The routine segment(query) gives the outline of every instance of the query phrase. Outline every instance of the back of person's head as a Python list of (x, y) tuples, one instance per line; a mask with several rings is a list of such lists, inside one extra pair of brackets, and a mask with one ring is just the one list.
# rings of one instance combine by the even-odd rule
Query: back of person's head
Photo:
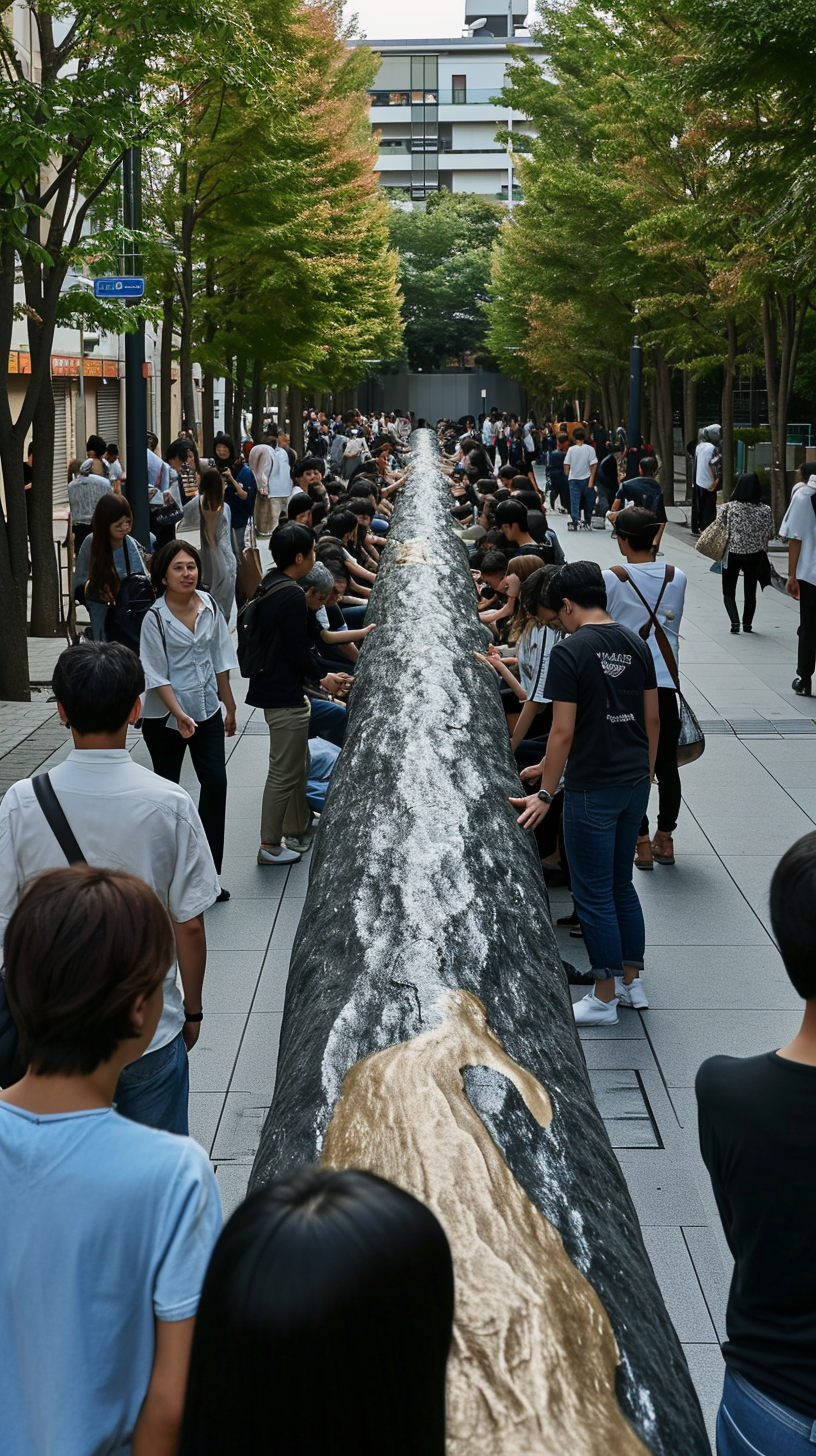
[(82, 642), (66, 648), (57, 660), (52, 679), (52, 687), (57, 701), (63, 708), (69, 725), (81, 736), (116, 734), (127, 721), (136, 701), (144, 693), (145, 677), (140, 659), (130, 648), (115, 642)]
[(800, 465), (799, 470), (801, 478), (804, 483), (809, 483), (813, 475), (816, 474), (816, 462), (805, 462)]
[(535, 554), (530, 552), (514, 557), (508, 563), (508, 575), (515, 575), (522, 583), (545, 565), (543, 560)]
[(349, 510), (336, 510), (329, 515), (324, 525), (324, 534), (328, 535), (340, 540), (357, 527), (357, 517)]
[(639, 462), (639, 471), (642, 476), (650, 478), (656, 477), (658, 470), (658, 463), (655, 455), (644, 455)]
[(212, 512), (219, 510), (223, 506), (225, 490), (223, 477), (216, 468), (207, 468), (201, 472), (199, 484), (199, 494), (203, 508)]
[(586, 438), (584, 428), (578, 427), (573, 432), (573, 441), (583, 442)]
[(816, 997), (816, 832), (811, 832), (798, 840), (783, 856), (773, 874), (770, 890), (770, 914), (772, 928), (788, 975), (796, 991), (807, 1001)]
[(560, 432), (557, 437), (558, 446), (563, 449), (563, 447), (569, 445), (569, 435), (565, 432)]
[(86, 443), (86, 450), (88, 455), (92, 455), (100, 456), (104, 455), (106, 448), (106, 443), (99, 435), (95, 434), (89, 437)]
[(475, 489), (480, 496), (490, 496), (494, 495), (497, 489), (497, 480), (491, 477), (484, 477), (475, 481)]
[[(530, 616), (535, 617), (539, 606), (545, 603), (548, 586), (561, 568), (551, 563), (538, 567), (521, 582), (520, 595), (521, 603)], [(513, 567), (520, 565), (520, 561), (513, 563)]]
[(353, 514), (360, 520), (364, 519), (373, 520), (374, 508), (369, 498), (353, 498), (349, 500), (347, 508), (348, 513)]
[(601, 569), (597, 563), (588, 561), (576, 561), (563, 565), (546, 585), (546, 595), (542, 603), (554, 611), (559, 611), (567, 599), (580, 607), (605, 609), (607, 604), (607, 593)]
[(165, 460), (169, 464), (179, 461), (181, 465), (185, 465), (190, 448), (190, 443), (185, 440), (179, 440), (177, 439), (169, 444), (165, 452)]
[(274, 1447), (293, 1456), (445, 1456), (445, 1368), (452, 1338), (453, 1274), (449, 1244), (434, 1214), (410, 1195), (368, 1172), (303, 1168), (249, 1198), (235, 1211), (217, 1243), (206, 1276), (196, 1320), (179, 1456), (254, 1456), (270, 1448), (270, 1422), (274, 1422)]
[(166, 579), (171, 562), (181, 554), (189, 556), (195, 563), (197, 570), (197, 586), (201, 583), (203, 569), (200, 555), (196, 547), (183, 538), (173, 538), (153, 553), (150, 563), (150, 579), (157, 596), (162, 596), (167, 588)]
[(529, 492), (535, 497), (535, 492), (531, 490), (531, 482), (529, 476), (517, 474), (511, 478), (509, 483), (511, 491), (515, 494), (524, 491)]
[(309, 494), (299, 490), (295, 490), (290, 496), (287, 502), (286, 511), (288, 520), (294, 521), (297, 516), (313, 510), (314, 502)]
[(762, 492), (760, 482), (755, 472), (741, 474), (734, 489), (732, 499), (737, 502), (758, 505), (762, 503)]
[(528, 479), (526, 482), (526, 489), (521, 489), (517, 490), (513, 498), (521, 504), (524, 505), (528, 512), (533, 511), (539, 511), (543, 512), (542, 504), (535, 492), (531, 487)]
[(305, 577), (300, 578), (299, 585), (306, 591), (313, 589), (322, 596), (328, 596), (333, 587), (334, 579), (332, 570), (324, 563), (317, 560)]
[(482, 574), (493, 575), (505, 575), (507, 571), (508, 559), (506, 553), (493, 549), (488, 549), (482, 556), (480, 562), (480, 569)]
[(495, 518), (497, 526), (510, 525), (516, 525), (523, 531), (527, 531), (528, 520), (527, 506), (515, 499), (499, 501), (496, 507)]
[(342, 545), (336, 537), (324, 535), (317, 540), (316, 547), (316, 560), (325, 561), (331, 566), (337, 563), (345, 563)]
[(660, 523), (654, 513), (645, 508), (632, 506), (622, 510), (615, 516), (615, 530), (620, 538), (627, 541), (635, 552), (644, 552), (650, 550), (653, 546), (655, 537), (660, 528)]
[(315, 538), (313, 529), (297, 522), (286, 522), (279, 525), (272, 534), (269, 542), (271, 554), (276, 567), (282, 571), (293, 565), (298, 556), (307, 557), (314, 548)]
[(349, 493), (349, 497), (353, 499), (370, 500), (372, 497), (376, 499), (379, 495), (379, 490), (370, 477), (361, 479), (358, 477), (350, 487)]
[(131, 1020), (134, 1004), (160, 987), (173, 961), (175, 946), (170, 918), (153, 890), (133, 875), (85, 865), (53, 870), (34, 879), (23, 893), (8, 924), (3, 945), (6, 996), (18, 1030), (23, 1060), (39, 1075), (86, 1075), (108, 1060), (121, 1042), (138, 1035)]

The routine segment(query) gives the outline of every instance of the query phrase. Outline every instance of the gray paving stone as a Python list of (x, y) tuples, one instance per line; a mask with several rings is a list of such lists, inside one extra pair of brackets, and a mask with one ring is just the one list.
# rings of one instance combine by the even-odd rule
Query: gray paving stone
[(251, 1160), (242, 1163), (230, 1162), (217, 1165), (215, 1170), (221, 1198), (225, 1223), (235, 1210), (245, 1199), (252, 1165)]
[(609, 1039), (587, 1038), (581, 1037), (582, 1043), (588, 1069), (593, 1070), (611, 1069), (630, 1070), (649, 1068), (654, 1067), (654, 1057), (648, 1041), (644, 1039)]
[(695, 1386), (705, 1419), (711, 1442), (712, 1452), (716, 1449), (716, 1419), (721, 1396), (725, 1369), (722, 1354), (718, 1344), (705, 1343), (683, 1344), (683, 1349)]
[(212, 1151), (212, 1160), (217, 1164), (236, 1161), (242, 1163), (254, 1158), (260, 1138), (261, 1131), (270, 1103), (261, 1099), (256, 1094), (245, 1092), (230, 1092), (225, 1099), (216, 1138)]
[[(728, 1010), (683, 1011), (665, 1010), (649, 1023), (651, 1042), (668, 1086), (693, 1087), (696, 1073), (702, 1061), (715, 1054), (749, 1057), (782, 1046), (794, 1036), (802, 1017), (794, 1010), (749, 1010), (733, 1008)], [(615, 1050), (614, 1044), (606, 1044), (604, 1050)]]
[(206, 1012), (198, 1042), (189, 1055), (191, 1092), (219, 1092), (224, 1094), (229, 1086), (246, 1019), (241, 1013), (212, 1013)]
[(189, 1122), (190, 1134), (205, 1150), (209, 1156), (225, 1099), (223, 1092), (191, 1092), (189, 1100)]
[(715, 1229), (693, 1226), (683, 1230), (684, 1239), (693, 1263), (718, 1340), (726, 1341), (725, 1316), (733, 1266), (733, 1261), (723, 1248), (724, 1238), (718, 1239)]
[(763, 1009), (796, 1008), (801, 1004), (789, 982), (776, 949), (769, 944), (765, 946), (662, 946), (651, 956), (646, 984), (652, 1012), (674, 1009)]
[(229, 1091), (250, 1093), (261, 1101), (271, 1104), (275, 1082), (279, 1039), (282, 1013), (254, 1012), (248, 1018)]
[(616, 1155), (624, 1171), (641, 1226), (707, 1227), (709, 1220), (708, 1212), (702, 1200), (696, 1178), (691, 1168), (672, 1158), (664, 1151), (634, 1151), (617, 1149)]
[(207, 1012), (249, 1013), (260, 980), (263, 951), (215, 950), (208, 946), (207, 968), (204, 985), (204, 1000)]
[(205, 915), (208, 946), (216, 950), (246, 951), (265, 950), (269, 942), (277, 909), (277, 901), (268, 902), (262, 898), (240, 897), (233, 892), (230, 902), (213, 906)]
[(680, 1227), (646, 1226), (642, 1230), (645, 1245), (653, 1266), (671, 1318), (681, 1342), (708, 1343), (716, 1340), (716, 1333), (698, 1281), (689, 1252)]

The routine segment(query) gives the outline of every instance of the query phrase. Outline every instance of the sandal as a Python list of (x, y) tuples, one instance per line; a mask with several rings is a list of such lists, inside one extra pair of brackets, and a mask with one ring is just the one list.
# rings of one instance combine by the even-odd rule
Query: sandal
[(675, 865), (675, 859), (672, 834), (657, 831), (655, 838), (651, 845), (651, 849), (654, 860), (658, 863), (664, 865)]
[(652, 847), (650, 839), (648, 835), (638, 836), (636, 843), (636, 852), (634, 861), (635, 867), (641, 870), (650, 871), (654, 869), (653, 860)]

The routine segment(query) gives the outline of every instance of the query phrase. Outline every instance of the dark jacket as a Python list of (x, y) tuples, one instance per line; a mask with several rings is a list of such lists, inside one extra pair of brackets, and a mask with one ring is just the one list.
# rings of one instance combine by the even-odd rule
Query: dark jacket
[[(307, 629), (308, 608), (303, 590), (294, 580), (289, 589), (278, 592), (261, 605), (261, 630), (270, 637), (278, 627), (280, 649), (275, 655), (270, 671), (250, 677), (246, 700), (250, 706), (264, 708), (285, 708), (302, 707), (304, 699), (304, 682), (318, 679), (320, 674), (309, 639)], [(274, 579), (270, 572), (265, 580)]]

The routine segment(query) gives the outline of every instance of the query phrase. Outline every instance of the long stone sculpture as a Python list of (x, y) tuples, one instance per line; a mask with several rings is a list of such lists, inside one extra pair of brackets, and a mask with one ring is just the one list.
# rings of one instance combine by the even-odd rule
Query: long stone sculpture
[(347, 735), (312, 855), (308, 900), (291, 958), (274, 1098), (252, 1173), (251, 1189), (305, 1162), (370, 1169), (402, 1186), (433, 1207), (451, 1240), (456, 1276), (456, 1331), (449, 1366), (448, 1449), (451, 1456), (703, 1456), (711, 1452), (690, 1375), (645, 1251), (629, 1193), (592, 1096), (533, 840), (518, 827), (507, 799), (519, 786), (495, 682), (473, 654), (482, 644), (468, 562), (450, 527), (449, 494), (430, 432), (417, 432), (410, 480), (398, 502), (370, 609), (377, 626), (362, 655), (352, 695)]

